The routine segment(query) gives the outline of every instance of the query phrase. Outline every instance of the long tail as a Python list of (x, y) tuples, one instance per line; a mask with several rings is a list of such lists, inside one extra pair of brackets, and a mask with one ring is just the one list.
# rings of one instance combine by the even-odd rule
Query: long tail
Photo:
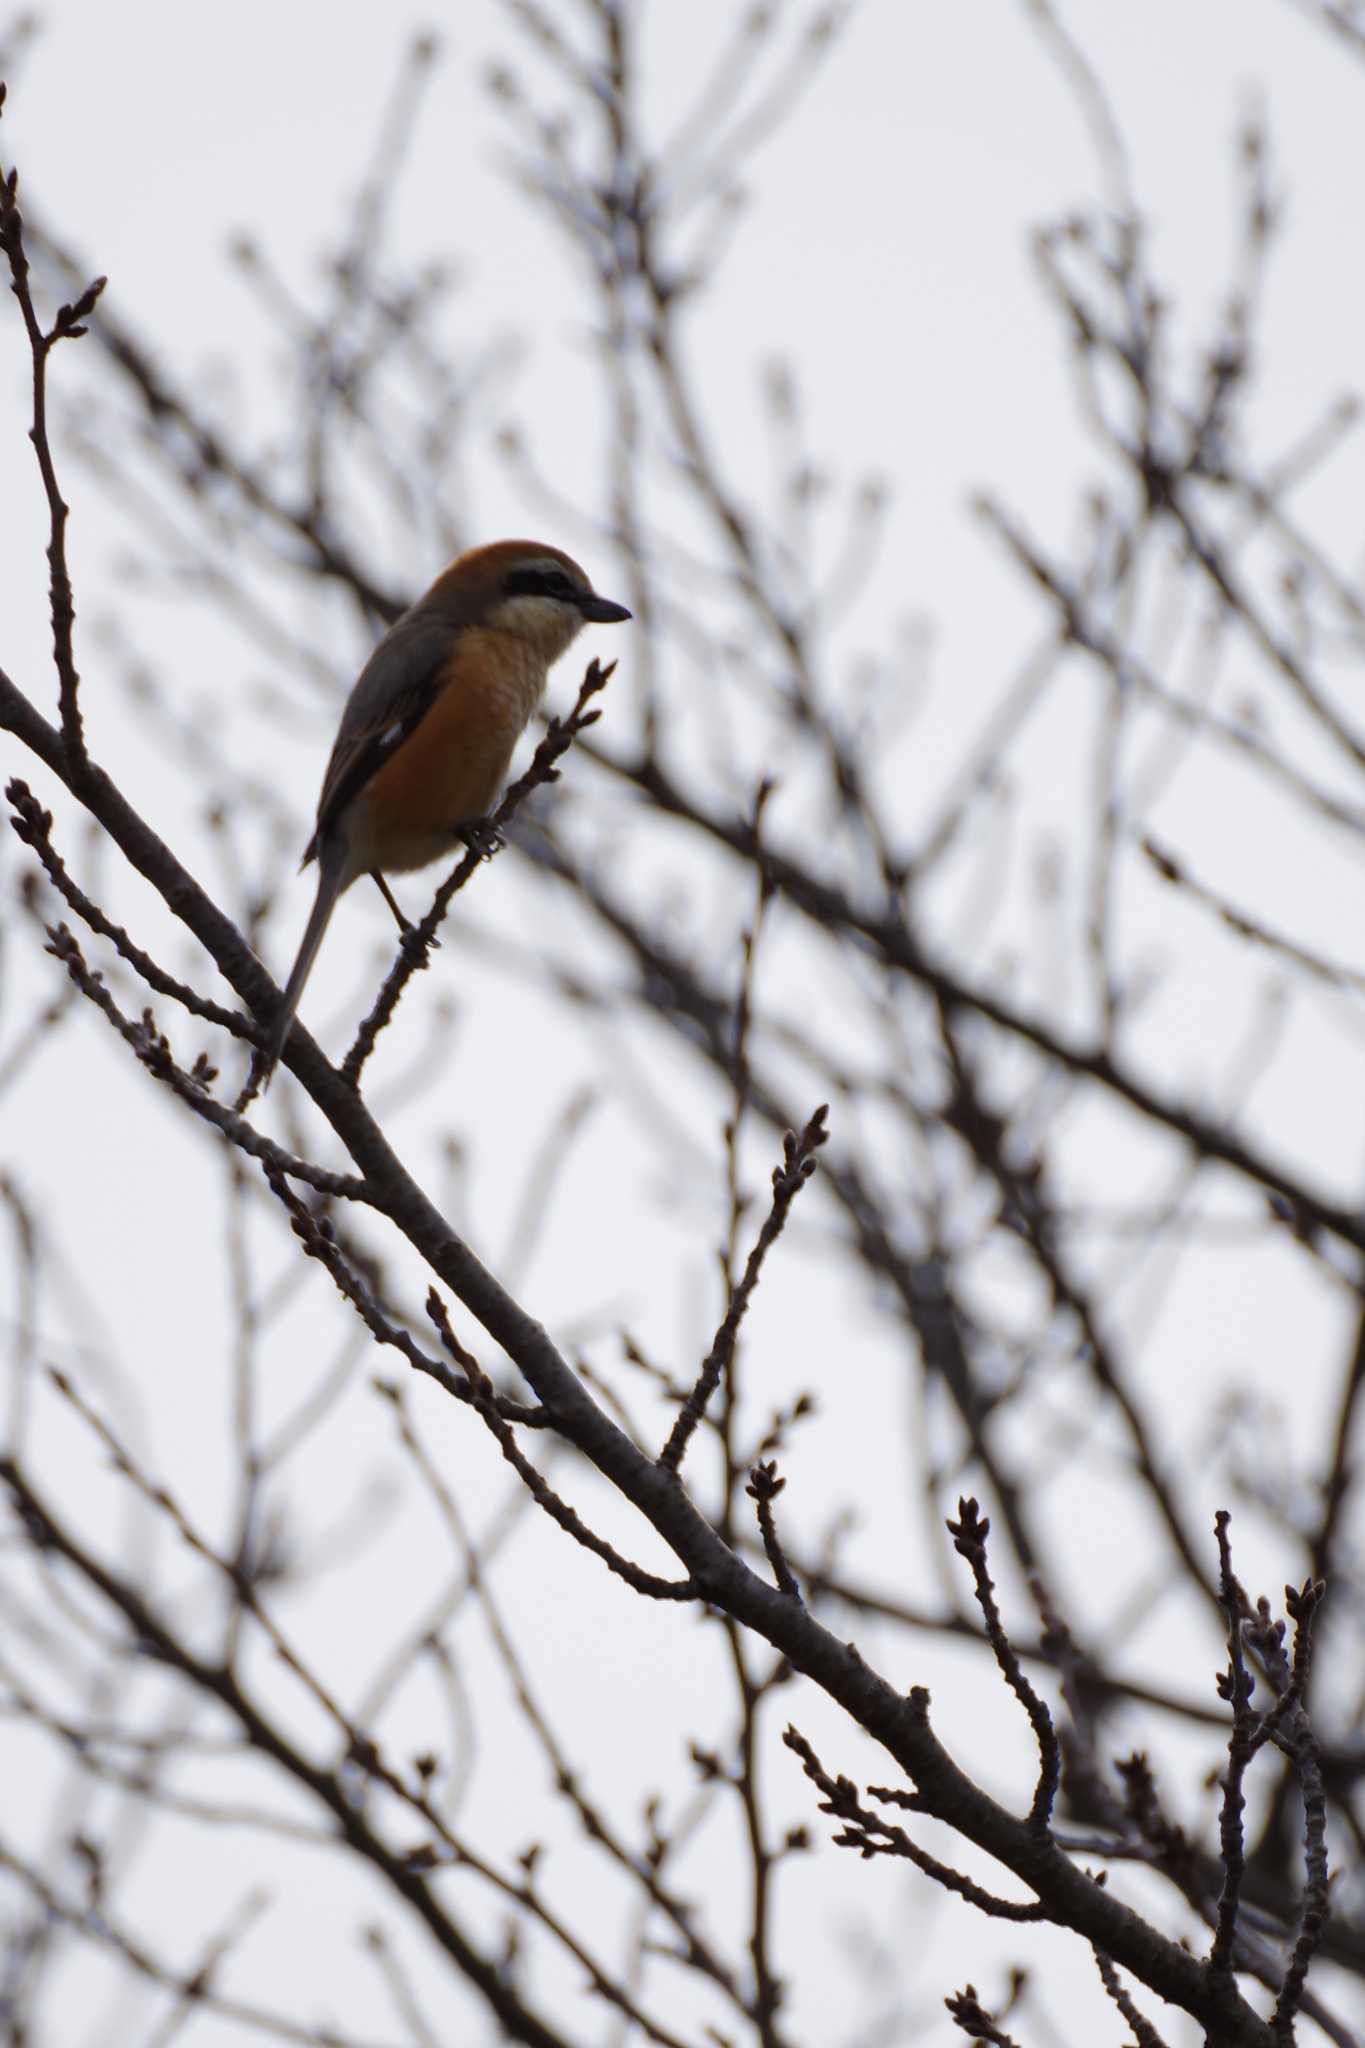
[(318, 886), (314, 905), (289, 977), (271, 1035), (259, 1061), (259, 1085), (263, 1088), (267, 1084), (288, 1038), (304, 987), (320, 947), (337, 900), (351, 877), (347, 875), (344, 842), (323, 846), (320, 853)]

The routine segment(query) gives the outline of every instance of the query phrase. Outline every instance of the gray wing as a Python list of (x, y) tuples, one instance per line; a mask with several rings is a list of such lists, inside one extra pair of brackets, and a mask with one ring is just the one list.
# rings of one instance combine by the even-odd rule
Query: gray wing
[(357, 794), (420, 724), (436, 698), (460, 628), (447, 619), (410, 613), (400, 617), (376, 646), (356, 682), (347, 701), (323, 781), (315, 830), (303, 857), (306, 866)]

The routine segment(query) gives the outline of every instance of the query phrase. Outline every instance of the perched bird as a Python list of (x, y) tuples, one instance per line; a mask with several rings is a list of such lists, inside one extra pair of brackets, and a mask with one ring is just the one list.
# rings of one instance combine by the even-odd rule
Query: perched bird
[(468, 551), (457, 558), (380, 639), (349, 695), (325, 773), (314, 832), (301, 863), (319, 862), (317, 894), (268, 1044), (259, 1060), (260, 1080), (267, 1080), (289, 1035), (300, 997), (338, 898), (359, 876), (373, 875), (400, 922), (404, 922), (382, 876), (421, 868), (453, 851), (469, 828), (488, 815), (504, 782), (515, 745), (541, 699), (551, 667), (586, 623), (615, 623), (631, 618), (628, 609), (595, 593), (585, 573), (569, 556), (551, 545), (507, 539)]

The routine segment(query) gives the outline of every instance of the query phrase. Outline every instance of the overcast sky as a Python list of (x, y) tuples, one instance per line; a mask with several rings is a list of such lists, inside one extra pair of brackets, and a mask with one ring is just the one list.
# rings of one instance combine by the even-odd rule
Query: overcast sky
[[(1102, 193), (1093, 137), (1027, 6), (866, 1), (853, 9), (801, 112), (759, 152), (719, 300), (694, 333), (732, 461), (764, 460), (752, 402), (759, 372), (780, 354), (798, 361), (814, 442), (850, 475), (884, 474), (894, 487), (889, 538), (857, 630), (870, 642), (914, 616), (932, 623), (936, 644), (934, 732), (945, 753), (979, 723), (1037, 614), (970, 511), (975, 492), (988, 486), (1050, 538), (1066, 534), (1088, 466), (1053, 314), (1038, 291), (1029, 238), (1036, 226)], [(585, 344), (572, 267), (506, 178), (506, 126), (485, 85), (490, 65), (519, 47), (496, 0), (417, 10), (243, 0), (213, 11), (162, 0), (56, 0), (13, 73), (0, 144), (46, 223), (110, 281), (109, 302), (178, 368), (241, 405), (273, 377), (273, 344), (226, 252), (245, 230), (286, 274), (310, 272), (356, 190), (404, 43), (421, 28), (439, 33), (443, 58), (395, 215), (399, 251), (454, 261), (466, 281), (455, 315), (526, 349), (514, 409), (560, 489), (598, 491), (589, 437), (572, 401)], [(1286, 0), (1072, 0), (1065, 17), (1111, 95), (1131, 152), (1131, 177), (1187, 334), (1226, 286), (1235, 212), (1235, 137), (1250, 110), (1264, 112), (1290, 225), (1273, 274), (1253, 415), (1265, 454), (1284, 446), (1360, 375), (1365, 343), (1365, 65), (1351, 63)], [(134, 1379), (134, 1353), (174, 1355), (183, 1302), (155, 1302), (166, 1254), (137, 1282), (139, 1204), (176, 1122), (169, 1108), (115, 1110), (102, 1100), (95, 1121), (81, 1105), (89, 1225), (83, 1276)], [(9, 299), (0, 321), (0, 659), (20, 681), (44, 690), (43, 521), (25, 440), (26, 365)], [(651, 87), (665, 122), (688, 110), (730, 0), (678, 0), (649, 9)], [(224, 692), (239, 757), (250, 745), (240, 652), (148, 603), (137, 630), (160, 664)], [(115, 503), (67, 479), (76, 504), (71, 543), (82, 621), (94, 627), (118, 597), (129, 544)], [(45, 1148), (61, 1149), (70, 1072), (54, 1062), (11, 1113), (14, 1148), (40, 1193)], [(611, 1288), (574, 1235), (546, 1260), (536, 1310), (598, 1311)], [(489, 452), (462, 517), (485, 538), (542, 525)], [(704, 1256), (636, 1217), (656, 1257), (678, 1254), (665, 1313), (697, 1338), (710, 1310), (688, 1312)], [(119, 730), (118, 698), (101, 693), (100, 659), (84, 654), (93, 744), (117, 765), (143, 763)], [(1313, 487), (1312, 516), (1337, 534), (1361, 530), (1361, 500), (1345, 470)], [(483, 1152), (491, 1247), (515, 1210), (519, 1175)], [(323, 716), (298, 738), (299, 818), (307, 815), (328, 734)], [(179, 1375), (157, 1388), (157, 1425), (194, 1431), (196, 1390)], [(943, 1977), (971, 1975), (973, 1928), (943, 1914)], [(502, 1030), (471, 995), (470, 1044), (483, 1048), (495, 1096)], [(830, 2041), (844, 2001), (810, 1989), (809, 2039)], [(1237, 1290), (1205, 1312), (1229, 1351), (1242, 1339)], [(315, 1018), (346, 999), (347, 977), (330, 964), (317, 983)], [(385, 565), (415, 593), (442, 564), (426, 560)], [(509, 1149), (524, 1160), (546, 1105), (535, 1097)], [(1266, 883), (1301, 901), (1303, 885), (1267, 852)], [(182, 799), (146, 769), (141, 793), (174, 808)], [(282, 949), (305, 915), (304, 885), (277, 932)], [(340, 632), (322, 654), (342, 671), (356, 651)], [(1345, 905), (1319, 896), (1314, 912), (1339, 928)], [(1260, 1301), (1245, 1308), (1247, 1344), (1268, 1313)], [(588, 567), (611, 590), (607, 552)], [(516, 1043), (501, 1056), (530, 1063), (536, 1051)], [(679, 1655), (669, 1683), (686, 1685), (689, 1660)], [(79, 374), (64, 351), (55, 377)]]

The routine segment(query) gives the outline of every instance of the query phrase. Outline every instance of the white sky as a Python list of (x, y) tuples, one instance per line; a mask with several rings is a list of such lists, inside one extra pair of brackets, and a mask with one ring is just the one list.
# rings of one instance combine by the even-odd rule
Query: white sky
[[(1062, 542), (1091, 463), (1077, 433), (1065, 359), (1031, 267), (1030, 229), (1096, 194), (1095, 158), (1075, 105), (1020, 5), (938, 7), (888, 0), (859, 7), (797, 117), (760, 154), (721, 290), (692, 337), (734, 470), (765, 459), (752, 422), (757, 372), (778, 353), (797, 360), (813, 441), (850, 477), (874, 469), (895, 486), (890, 538), (856, 633), (870, 645), (911, 615), (932, 621), (937, 649), (928, 736), (947, 753), (977, 726), (1037, 616), (968, 509), (981, 485), (1021, 510), (1031, 531)], [(517, 47), (495, 0), (415, 12), (242, 0), (215, 11), (138, 0), (57, 2), (12, 84), (0, 144), (46, 221), (111, 279), (110, 301), (183, 375), (209, 374), (248, 403), (273, 377), (272, 349), (224, 250), (245, 228), (286, 272), (311, 270), (366, 168), (377, 119), (409, 33), (434, 25), (446, 47), (397, 212), (399, 251), (455, 259), (469, 283), (452, 305), (474, 332), (532, 333), (516, 411), (561, 489), (597, 497), (598, 464), (572, 396), (583, 384), (582, 298), (555, 245), (504, 180), (504, 127), (481, 82), (490, 60)], [(1273, 272), (1254, 412), (1262, 451), (1278, 450), (1360, 375), (1365, 308), (1359, 260), (1365, 200), (1365, 70), (1276, 0), (1151, 0), (1140, 8), (1079, 0), (1065, 14), (1116, 102), (1161, 272), (1193, 324), (1225, 285), (1234, 201), (1233, 140), (1248, 107), (1263, 106), (1291, 224)], [(3, 1143), (35, 1195), (61, 1186), (64, 1226), (161, 1454), (208, 1489), (193, 1448), (205, 1418), (194, 1350), (220, 1284), (190, 1230), (171, 1255), (191, 1278), (195, 1342), (186, 1342), (187, 1298), (166, 1295), (167, 1246), (144, 1234), (168, 1159), (186, 1176), (187, 1210), (210, 1236), (219, 1214), (219, 1178), (176, 1114), (139, 1087), (108, 1091), (122, 1055), (103, 1045), (84, 1073), (72, 1066), (69, 1040), (33, 1074)], [(580, 1164), (583, 1197), (536, 1261), (528, 1306), (552, 1319), (642, 1317), (683, 1358), (706, 1338), (713, 1217), (696, 1202), (667, 1217), (634, 1195), (659, 1189), (646, 1167), (607, 1247), (586, 1198), (613, 1185), (629, 1119), (605, 1115)], [(454, 972), (463, 1012), (461, 1059), (499, 1123), (460, 1105), (475, 1246), (497, 1263), (535, 1145), (580, 1062), (542, 1036), (550, 1013), (532, 1003), (511, 1022), (454, 963), (449, 940), (436, 973)], [(699, 1672), (671, 1617), (629, 1611), (570, 1570), (598, 1617), (592, 1655), (623, 1687), (607, 1705), (564, 1684), (582, 1650), (576, 1609), (538, 1618), (539, 1667), (581, 1740), (607, 1761), (638, 1729), (641, 1654), (675, 1695)], [(45, 692), (41, 516), (24, 438), (24, 362), (11, 309), (0, 318), (0, 662)], [(246, 760), (260, 660), (202, 640), (203, 623), (147, 601), (135, 629), (168, 677), (221, 692), (229, 744)], [(812, 1271), (797, 1298), (775, 1290), (760, 1303), (753, 1353), (789, 1344), (797, 1299), (802, 1329), (856, 1334), (867, 1398), (899, 1404), (900, 1361), (849, 1293)], [(93, 627), (119, 598), (127, 542), (117, 511), (66, 467), (80, 617)], [(653, 93), (665, 116), (687, 106), (731, 3), (649, 8)], [(1237, 1283), (1181, 1306), (1190, 1351), (1273, 1357), (1274, 1301)], [(154, 755), (127, 736), (90, 640), (82, 648), (93, 744), (138, 784), (165, 831), (180, 803)], [(924, 2039), (950, 2038), (933, 1999), (982, 1971), (978, 1924), (940, 1908), (929, 1919)], [(343, 1656), (348, 1619), (385, 1604), (386, 1584), (366, 1568), (336, 1573), (292, 1624)], [(355, 917), (350, 973), (334, 952), (309, 997), (313, 1028), (348, 1014), (379, 923)], [(1363, 496), (1341, 465), (1315, 488), (1312, 511), (1348, 554), (1361, 537)], [(471, 517), (487, 537), (532, 523), (507, 476), (488, 460)], [(835, 1971), (803, 1987), (799, 2018), (811, 2041), (832, 2041), (847, 2009)], [(823, 1511), (843, 1490), (809, 1438), (795, 1456), (808, 1511)], [(981, 1712), (972, 1667), (945, 1665), (933, 1682), (941, 1713)], [(299, 818), (309, 810), (327, 735), (324, 713), (296, 747)], [(1348, 955), (1354, 902), (1316, 890), (1313, 912)], [(1268, 849), (1253, 882), (1301, 906), (1303, 881)], [(985, 1735), (1027, 1771), (1027, 1751), (1003, 1706)], [(899, 1878), (873, 1875), (893, 1941), (904, 1939)], [(1286, 1342), (1331, 1341), (1285, 1296)], [(467, 1457), (471, 1438), (426, 1402), (425, 1424)], [(305, 913), (303, 884), (273, 929), (282, 952)], [(502, 1494), (488, 1470), (470, 1480), (476, 1521)], [(852, 1926), (869, 1878), (849, 1861), (843, 1896)], [(343, 681), (356, 651), (341, 630), (323, 652)], [(417, 560), (387, 568), (416, 591), (441, 564)], [(1293, 1089), (1268, 1112), (1301, 1129), (1305, 1099)], [(383, 1440), (375, 1466), (398, 1493), (407, 1481)], [(1189, 1072), (1200, 1086), (1198, 1019), (1187, 1020)], [(1340, 1123), (1340, 1159), (1353, 1164), (1360, 1128)], [(74, 1189), (67, 1154), (75, 1130), (84, 1153)], [(316, 1953), (342, 1971), (323, 1924)], [(239, 2038), (206, 2024), (195, 2042)], [(79, 375), (68, 349), (55, 380)], [(801, 1788), (782, 1782), (794, 1818)], [(609, 591), (610, 561), (590, 562)]]

